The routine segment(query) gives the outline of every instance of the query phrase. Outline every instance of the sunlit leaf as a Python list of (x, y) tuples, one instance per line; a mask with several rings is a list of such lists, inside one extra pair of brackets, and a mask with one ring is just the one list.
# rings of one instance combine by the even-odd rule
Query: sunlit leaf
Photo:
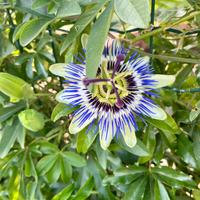
[(21, 111), (18, 115), (19, 119), (23, 126), (29, 130), (36, 132), (40, 130), (44, 127), (45, 122), (44, 120), (44, 116), (40, 113), (35, 110), (31, 109), (26, 109), (28, 110)]
[(81, 13), (81, 9), (77, 1), (63, 1), (61, 2), (56, 15), (58, 16), (56, 17), (67, 17), (71, 16), (80, 15)]
[(46, 18), (35, 18), (25, 23), (20, 29), (20, 33), (19, 40), (22, 46), (26, 46), (28, 44), (39, 35), (40, 32), (46, 28), (51, 21), (50, 19)]
[(72, 165), (78, 167), (82, 167), (86, 165), (86, 163), (85, 159), (78, 154), (74, 153), (75, 152), (66, 151), (62, 153), (63, 158), (64, 158)]
[(122, 0), (124, 1), (118, 0), (114, 0), (115, 10), (116, 14), (120, 17), (120, 19), (127, 23), (132, 25), (137, 28), (147, 28), (149, 24), (150, 18), (150, 10), (149, 1), (147, 0), (139, 0), (141, 1), (133, 0)]
[(73, 200), (80, 200), (87, 199), (87, 197), (89, 197), (91, 193), (94, 186), (93, 178), (91, 176), (80, 189), (72, 199)]
[(85, 10), (85, 12), (81, 15), (79, 21), (78, 19), (72, 28), (71, 27), (70, 33), (69, 33), (64, 41), (64, 42), (61, 47), (61, 51), (60, 49), (61, 54), (69, 47), (76, 38), (86, 27), (94, 18), (96, 15), (102, 8), (107, 1), (108, 0), (103, 0)]
[(21, 99), (33, 98), (34, 94), (32, 90), (30, 85), (22, 79), (16, 76), (6, 73), (0, 72), (0, 91), (9, 96), (10, 98)]
[(76, 107), (72, 107), (69, 105), (63, 104), (65, 103), (58, 103), (53, 110), (51, 116), (51, 120), (55, 122), (56, 121), (60, 118), (64, 116), (66, 116), (72, 112), (76, 109)]
[(55, 195), (52, 200), (65, 200), (69, 199), (70, 196), (74, 189), (74, 186), (75, 185), (71, 184), (65, 188)]
[(178, 188), (182, 186), (190, 188), (195, 188), (196, 186), (196, 184), (189, 175), (184, 174), (184, 173), (177, 170), (172, 169), (169, 167), (156, 167), (152, 168), (152, 173), (156, 174), (162, 180), (167, 184), (170, 186), (178, 187)]

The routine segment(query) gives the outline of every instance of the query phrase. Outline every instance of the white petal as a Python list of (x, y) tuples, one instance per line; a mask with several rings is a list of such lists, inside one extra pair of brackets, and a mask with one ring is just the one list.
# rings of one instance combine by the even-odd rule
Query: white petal
[(76, 91), (78, 92), (69, 92), (71, 91), (67, 88), (59, 92), (56, 96), (56, 100), (59, 102), (69, 104), (76, 105), (80, 105), (83, 101), (81, 94), (80, 95), (81, 91), (79, 90)]
[(143, 102), (142, 105), (143, 106), (139, 108), (141, 113), (152, 118), (159, 120), (165, 120), (167, 117), (167, 115), (164, 110), (157, 106), (149, 102)]
[(167, 118), (167, 115), (164, 110), (157, 106), (153, 106), (151, 109), (152, 113), (150, 113), (150, 117), (155, 118), (153, 119), (164, 120)]
[(67, 64), (65, 63), (56, 63), (58, 64), (54, 64), (50, 66), (49, 71), (55, 75), (63, 77), (67, 76), (66, 75), (66, 73), (65, 68)]
[(136, 59), (131, 60), (133, 61), (128, 62), (127, 67), (132, 70), (133, 68), (134, 70), (135, 71), (141, 67), (145, 65), (149, 65), (149, 58), (147, 57), (140, 57)]
[(97, 114), (85, 106), (80, 108), (80, 111), (77, 112), (73, 118), (71, 122), (69, 127), (69, 131), (71, 134), (75, 134), (79, 132), (92, 122), (93, 122), (93, 120), (97, 118)]
[(107, 150), (107, 149), (109, 146), (114, 136), (113, 137), (112, 133), (108, 134), (109, 135), (105, 138), (104, 134), (101, 129), (100, 131), (99, 129), (100, 139), (100, 144), (102, 148), (102, 149)]
[(100, 143), (102, 148), (105, 150), (107, 149), (116, 133), (116, 125), (113, 119), (112, 114), (113, 113), (103, 113), (105, 114), (101, 116), (99, 126)]
[(69, 104), (69, 102), (67, 101), (68, 100), (63, 98), (64, 92), (64, 90), (60, 91), (58, 94), (57, 92), (56, 99), (57, 101), (61, 103), (64, 103)]
[(125, 143), (130, 147), (131, 147), (135, 146), (136, 142), (135, 130), (135, 126), (137, 126), (135, 120), (135, 118), (132, 112), (133, 111), (127, 110), (129, 109), (125, 109), (121, 111), (120, 114), (119, 122), (120, 126), (120, 130), (124, 139)]
[(164, 87), (170, 85), (172, 85), (174, 82), (176, 78), (176, 76), (174, 75), (167, 75), (159, 74), (156, 74), (152, 75), (151, 79), (157, 81), (157, 82), (153, 88), (159, 88)]
[(69, 63), (69, 64), (62, 63), (58, 63), (50, 66), (49, 70), (54, 74), (58, 76), (64, 77), (66, 79), (75, 82), (80, 82), (85, 76), (85, 66), (78, 64)]

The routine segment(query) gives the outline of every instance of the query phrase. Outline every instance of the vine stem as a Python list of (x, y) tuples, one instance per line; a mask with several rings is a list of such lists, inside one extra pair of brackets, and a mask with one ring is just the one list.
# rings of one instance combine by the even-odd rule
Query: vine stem
[[(157, 0), (152, 0), (151, 3), (151, 21), (150, 21), (152, 28), (154, 26), (155, 12), (155, 1)], [(150, 35), (149, 42), (150, 53), (153, 54), (154, 45), (153, 42), (153, 34), (151, 37)], [(150, 62), (151, 66), (153, 63), (153, 59), (151, 56)]]
[(141, 35), (131, 40), (122, 38), (117, 38), (120, 40), (128, 43), (133, 44), (139, 41), (149, 37), (152, 36), (153, 36), (166, 30), (177, 25), (190, 19), (198, 15), (200, 15), (200, 11), (196, 11), (194, 12), (193, 12), (186, 16), (176, 21), (169, 25), (165, 25), (159, 28), (147, 33)]

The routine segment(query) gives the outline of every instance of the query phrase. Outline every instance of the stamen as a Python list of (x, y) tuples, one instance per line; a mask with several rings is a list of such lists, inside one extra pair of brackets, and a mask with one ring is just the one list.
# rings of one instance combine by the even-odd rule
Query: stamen
[(124, 105), (124, 103), (121, 99), (118, 92), (117, 88), (116, 88), (114, 83), (113, 82), (112, 80), (111, 84), (112, 82), (113, 89), (115, 93), (117, 100), (115, 104), (118, 108), (122, 108)]
[(115, 73), (119, 67), (120, 66), (120, 62), (124, 60), (125, 59), (125, 55), (124, 54), (120, 54), (118, 55), (117, 56), (117, 60), (114, 66), (113, 72), (112, 75), (112, 80), (114, 78), (115, 74)]
[(112, 80), (108, 79), (97, 79), (99, 78), (95, 79), (90, 79), (87, 78), (83, 79), (83, 84), (86, 86), (88, 86), (92, 83), (104, 82), (108, 82)]

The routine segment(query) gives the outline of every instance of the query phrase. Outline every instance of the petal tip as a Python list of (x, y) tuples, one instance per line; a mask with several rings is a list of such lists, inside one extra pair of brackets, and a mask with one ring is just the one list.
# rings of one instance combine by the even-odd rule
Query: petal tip
[(136, 145), (137, 141), (136, 137), (128, 141), (125, 141), (126, 145), (131, 148), (132, 148)]
[(70, 124), (68, 129), (69, 129), (70, 134), (75, 134), (79, 132), (80, 130), (74, 125), (73, 120)]
[(107, 149), (109, 146), (112, 140), (112, 137), (111, 137), (108, 139), (107, 139), (102, 136), (102, 138), (100, 135), (100, 144), (103, 150), (107, 150)]

